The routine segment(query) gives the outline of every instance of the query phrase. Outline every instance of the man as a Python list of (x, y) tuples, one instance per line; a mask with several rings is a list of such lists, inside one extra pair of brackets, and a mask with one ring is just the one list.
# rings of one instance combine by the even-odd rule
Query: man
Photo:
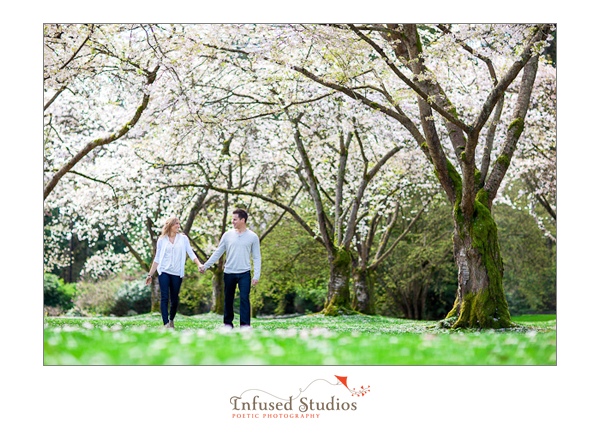
[[(251, 286), (257, 286), (260, 277), (261, 267), (260, 243), (258, 236), (246, 227), (246, 223), (248, 216), (246, 211), (242, 209), (235, 209), (232, 215), (233, 230), (230, 230), (223, 235), (216, 250), (205, 264), (199, 267), (199, 271), (203, 273), (213, 265), (226, 252), (226, 260), (224, 270), (225, 301), (224, 310), (224, 325), (233, 328), (233, 303), (237, 285), (240, 291), (240, 328), (250, 328), (250, 304), (249, 295)], [(254, 265), (254, 274), (251, 280), (251, 254)]]

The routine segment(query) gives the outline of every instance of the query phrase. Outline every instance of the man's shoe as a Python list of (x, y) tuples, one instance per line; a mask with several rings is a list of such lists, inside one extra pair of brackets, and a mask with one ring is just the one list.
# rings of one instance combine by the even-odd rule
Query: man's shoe
[(250, 325), (241, 325), (240, 328), (242, 330), (252, 330), (252, 326)]
[(171, 328), (174, 329), (174, 321), (172, 320), (170, 320), (168, 324), (170, 326), (167, 328)]

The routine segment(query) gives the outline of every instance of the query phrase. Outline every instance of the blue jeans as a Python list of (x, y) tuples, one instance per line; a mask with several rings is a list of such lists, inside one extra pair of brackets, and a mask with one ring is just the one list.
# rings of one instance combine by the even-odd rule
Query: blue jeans
[(224, 273), (225, 298), (224, 313), (224, 324), (226, 325), (233, 326), (234, 313), (233, 308), (234, 296), (235, 298), (236, 285), (239, 286), (240, 294), (240, 326), (250, 325), (250, 302), (249, 297), (251, 285), (251, 276), (250, 271), (244, 272), (246, 273), (234, 274)]
[[(161, 296), (161, 301), (160, 305), (163, 324), (166, 324), (175, 317), (179, 301), (179, 294), (182, 281), (181, 277), (163, 272), (158, 277)], [(170, 310), (170, 318), (169, 315), (168, 308), (169, 296), (171, 301)]]

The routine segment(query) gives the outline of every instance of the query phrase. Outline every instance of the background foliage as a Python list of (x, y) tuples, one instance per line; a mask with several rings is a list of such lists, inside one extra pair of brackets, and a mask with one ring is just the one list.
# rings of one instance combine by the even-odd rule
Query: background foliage
[[(441, 198), (430, 205), (428, 212), (417, 221), (411, 231), (379, 269), (375, 284), (377, 299), (377, 313), (386, 316), (411, 318), (416, 316), (410, 310), (421, 302), (423, 309), (415, 319), (442, 319), (451, 308), (455, 298), (457, 273), (452, 254), (452, 224), (447, 212), (452, 208)], [(261, 244), (263, 260), (261, 281), (251, 292), (253, 315), (260, 316), (313, 313), (322, 310), (325, 299), (329, 270), (324, 249), (305, 233), (295, 221), (281, 222)], [(504, 265), (504, 285), (511, 314), (556, 312), (556, 244), (543, 233), (525, 207), (521, 209), (498, 203), (493, 209), (498, 226)], [(81, 277), (79, 281), (65, 284), (61, 277), (51, 274), (44, 274), (44, 305), (59, 308), (52, 313), (64, 313), (75, 307), (84, 313), (111, 314), (122, 316), (134, 311), (141, 314), (150, 311), (150, 292), (141, 279), (145, 273), (133, 270), (108, 279), (94, 280)], [(186, 276), (181, 290), (179, 312), (185, 315), (207, 313), (211, 310), (212, 287), (212, 270), (201, 276), (189, 259), (186, 264)]]

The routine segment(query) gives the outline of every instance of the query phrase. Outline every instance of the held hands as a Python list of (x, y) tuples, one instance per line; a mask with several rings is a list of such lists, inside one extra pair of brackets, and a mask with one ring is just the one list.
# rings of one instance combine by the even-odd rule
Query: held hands
[(206, 270), (203, 264), (202, 264), (198, 266), (198, 269), (201, 274), (204, 274)]

